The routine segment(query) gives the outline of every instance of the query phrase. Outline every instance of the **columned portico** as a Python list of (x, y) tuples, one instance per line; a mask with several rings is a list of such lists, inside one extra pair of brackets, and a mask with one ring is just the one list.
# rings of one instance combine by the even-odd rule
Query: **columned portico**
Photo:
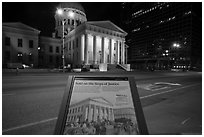
[[(85, 62), (85, 64), (95, 64), (106, 63), (115, 64), (113, 63), (120, 64), (125, 64), (125, 58), (126, 60), (125, 53), (125, 45), (123, 40), (114, 40), (111, 38), (106, 38), (102, 36), (94, 34), (85, 34), (80, 36), (80, 56), (81, 62)], [(116, 46), (114, 49), (114, 45)], [(114, 55), (115, 53), (115, 57), (114, 59)]]
[[(71, 50), (67, 53), (73, 53), (69, 56), (67, 56), (71, 62), (69, 63), (73, 63), (73, 66), (77, 65), (79, 66), (83, 63), (86, 65), (91, 65), (95, 64), (98, 65), (102, 63), (107, 64), (125, 64), (125, 59), (126, 59), (125, 55), (124, 40), (124, 36), (127, 34), (119, 29), (109, 22), (104, 23), (113, 26), (111, 27), (115, 27), (113, 30), (105, 28), (103, 29), (102, 27), (98, 28), (98, 26), (94, 26), (91, 22), (91, 26), (88, 25), (88, 28), (86, 25), (90, 23), (84, 23), (85, 27), (81, 27), (84, 25), (82, 25), (75, 31), (71, 31), (69, 34), (69, 39), (71, 39), (70, 43), (76, 43), (76, 45), (74, 45), (70, 48), (67, 50)], [(75, 56), (75, 60), (73, 60), (73, 56)], [(116, 30), (118, 29), (118, 33)]]

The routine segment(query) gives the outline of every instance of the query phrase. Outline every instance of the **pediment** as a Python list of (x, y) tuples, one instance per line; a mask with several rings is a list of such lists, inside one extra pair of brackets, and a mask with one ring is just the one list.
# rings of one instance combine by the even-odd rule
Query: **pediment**
[(125, 34), (127, 34), (127, 33), (116, 25), (110, 21), (89, 21), (85, 23), (95, 26), (96, 26), (107, 29), (118, 32)]
[(12, 28), (24, 30), (31, 31), (38, 33), (40, 33), (40, 31), (34, 28), (20, 22), (15, 22), (11, 23), (4, 23), (2, 24), (3, 26)]
[(114, 105), (105, 99), (101, 97), (96, 97), (98, 98), (90, 98), (90, 100), (101, 103), (111, 105), (111, 106)]

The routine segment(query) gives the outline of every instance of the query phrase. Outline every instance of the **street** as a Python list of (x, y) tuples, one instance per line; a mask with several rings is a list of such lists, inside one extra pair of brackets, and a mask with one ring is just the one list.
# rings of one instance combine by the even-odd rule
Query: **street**
[[(149, 134), (202, 134), (202, 73), (196, 72), (124, 72), (119, 75), (125, 75), (134, 76), (136, 82), (147, 124), (149, 132)], [(52, 73), (48, 74), (29, 74), (9, 75), (2, 75), (2, 134), (20, 134), (35, 135), (33, 134), (41, 135), (45, 134), (46, 135), (53, 134), (59, 110), (69, 73)], [(84, 73), (87, 75), (93, 75), (96, 73)], [(100, 75), (104, 75), (104, 73), (97, 73)]]

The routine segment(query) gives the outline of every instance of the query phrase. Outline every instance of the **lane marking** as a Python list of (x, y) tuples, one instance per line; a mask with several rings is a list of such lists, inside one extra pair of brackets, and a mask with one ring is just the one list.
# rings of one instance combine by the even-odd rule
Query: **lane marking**
[(164, 82), (158, 82), (154, 84), (163, 84), (170, 85), (178, 86), (182, 85), (178, 83), (174, 83)]
[(22, 125), (15, 127), (7, 129), (2, 130), (2, 134), (3, 133), (10, 131), (19, 129), (31, 126), (40, 124), (45, 123), (50, 121), (57, 120), (57, 117), (52, 118), (48, 119), (47, 119), (35, 122), (23, 125)]
[(142, 99), (154, 96), (166, 93), (173, 92), (173, 91), (182, 89), (190, 87), (195, 86), (201, 83), (195, 83), (197, 84), (193, 84), (191, 85), (185, 86), (178, 88), (176, 88), (174, 89), (161, 92), (152, 94), (145, 96), (139, 98)]
[[(52, 118), (48, 119), (47, 119), (36, 122), (31, 123), (23, 125), (22, 125), (15, 127), (7, 129), (2, 130), (2, 134), (3, 133), (10, 131), (19, 129), (24, 128), (31, 126), (32, 126), (48, 122), (55, 120), (57, 120), (57, 117)], [(149, 95), (141, 97), (139, 98), (142, 99), (154, 96), (161, 94), (168, 93), (169, 92), (173, 92), (173, 91), (185, 88), (195, 86), (200, 84), (201, 83), (198, 83), (194, 84), (178, 88), (162, 92)]]
[(181, 123), (183, 126), (188, 120), (192, 119), (190, 117), (186, 119), (182, 122)]
[(152, 89), (152, 91), (163, 90), (164, 89), (171, 88), (169, 87), (161, 87), (163, 88)]
[(4, 96), (11, 96), (16, 94), (13, 93), (11, 94), (1, 94)]

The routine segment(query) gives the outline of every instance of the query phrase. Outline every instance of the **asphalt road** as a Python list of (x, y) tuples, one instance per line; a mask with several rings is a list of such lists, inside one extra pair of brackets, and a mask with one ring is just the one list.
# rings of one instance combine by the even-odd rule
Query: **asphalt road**
[[(124, 72), (119, 75), (130, 75), (135, 77), (147, 124), (148, 128), (150, 134), (202, 134), (202, 73), (194, 72), (128, 72)], [(25, 134), (29, 135), (40, 134), (53, 134), (60, 106), (67, 80), (69, 74), (55, 73), (51, 73), (49, 74), (19, 74), (18, 76), (12, 75), (3, 75), (2, 80), (2, 134)], [(93, 75), (96, 73), (86, 73), (86, 75)], [(100, 75), (104, 75), (104, 73), (97, 73)]]

